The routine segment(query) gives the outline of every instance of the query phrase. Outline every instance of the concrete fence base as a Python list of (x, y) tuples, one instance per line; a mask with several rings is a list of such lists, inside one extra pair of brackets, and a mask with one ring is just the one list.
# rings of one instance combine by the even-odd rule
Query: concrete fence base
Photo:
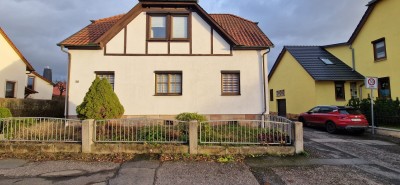
[(303, 128), (302, 123), (298, 122), (294, 123), (294, 146), (261, 146), (257, 145), (251, 146), (217, 146), (199, 145), (199, 139), (198, 135), (199, 131), (199, 124), (196, 120), (189, 123), (189, 145), (159, 144), (143, 144), (121, 143), (94, 143), (95, 133), (95, 120), (84, 120), (82, 124), (82, 143), (72, 144), (74, 143), (49, 143), (45, 144), (41, 143), (34, 143), (6, 142), (0, 143), (0, 153), (14, 152), (19, 153), (24, 153), (32, 151), (37, 151), (53, 153), (61, 152), (70, 153), (85, 153), (102, 154), (125, 153), (142, 154), (146, 153), (163, 154), (188, 154), (227, 155), (234, 155), (238, 154), (245, 155), (261, 155), (265, 154), (278, 155), (291, 155), (300, 153), (304, 151), (303, 142)]

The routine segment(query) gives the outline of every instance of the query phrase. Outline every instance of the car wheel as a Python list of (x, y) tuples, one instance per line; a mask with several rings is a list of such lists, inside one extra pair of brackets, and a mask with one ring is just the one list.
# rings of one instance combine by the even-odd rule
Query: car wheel
[(336, 126), (334, 122), (330, 121), (326, 123), (326, 131), (331, 134), (337, 133), (336, 132)]
[(304, 127), (308, 127), (309, 125), (305, 120), (305, 119), (301, 117), (300, 119), (299, 117), (299, 122), (302, 122)]

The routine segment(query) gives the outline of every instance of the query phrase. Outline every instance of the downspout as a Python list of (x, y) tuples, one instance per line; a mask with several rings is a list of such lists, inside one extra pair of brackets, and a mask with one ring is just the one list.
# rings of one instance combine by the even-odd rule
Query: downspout
[(67, 54), (68, 54), (68, 76), (66, 84), (66, 92), (65, 105), (65, 109), (64, 113), (66, 120), (69, 116), (69, 95), (70, 79), (70, 75), (71, 59), (71, 53), (69, 51), (65, 50), (65, 47), (63, 46), (61, 46), (61, 51)]
[(352, 71), (356, 71), (355, 58), (355, 51), (353, 47), (352, 46), (351, 44), (349, 47), (352, 53)]
[(264, 102), (263, 100), (264, 108), (263, 112), (261, 116), (263, 121), (265, 120), (265, 115), (267, 111), (267, 98), (266, 91), (267, 93), (266, 86), (266, 74), (265, 65), (266, 67), (265, 60), (265, 56), (271, 51), (269, 47), (268, 47), (266, 52), (262, 55), (263, 61), (262, 59), (262, 64), (263, 80), (263, 94)]

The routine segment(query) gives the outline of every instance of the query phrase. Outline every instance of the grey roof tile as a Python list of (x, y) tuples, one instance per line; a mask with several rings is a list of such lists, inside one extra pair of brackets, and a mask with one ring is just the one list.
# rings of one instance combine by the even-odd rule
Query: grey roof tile
[[(347, 65), (342, 61), (330, 53), (320, 46), (285, 46), (285, 48), (299, 63), (311, 76), (313, 78), (318, 81), (335, 81), (364, 80), (364, 76), (357, 72), (352, 70), (352, 68)], [(328, 65), (323, 62), (320, 58), (326, 58), (330, 60), (334, 65)]]

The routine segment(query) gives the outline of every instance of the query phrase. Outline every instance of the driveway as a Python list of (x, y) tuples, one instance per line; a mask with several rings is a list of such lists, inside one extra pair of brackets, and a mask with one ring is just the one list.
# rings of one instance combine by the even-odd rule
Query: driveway
[(308, 153), (303, 156), (299, 156), (283, 158), (279, 157), (269, 157), (251, 158), (246, 160), (246, 164), (250, 167), (260, 184), (313, 184), (317, 185), (326, 184), (386, 184), (400, 184), (400, 148), (398, 140), (390, 140), (387, 138), (377, 137), (367, 134), (360, 136), (350, 135), (346, 133), (331, 135), (320, 129), (312, 128), (305, 128), (304, 133), (305, 149)]

